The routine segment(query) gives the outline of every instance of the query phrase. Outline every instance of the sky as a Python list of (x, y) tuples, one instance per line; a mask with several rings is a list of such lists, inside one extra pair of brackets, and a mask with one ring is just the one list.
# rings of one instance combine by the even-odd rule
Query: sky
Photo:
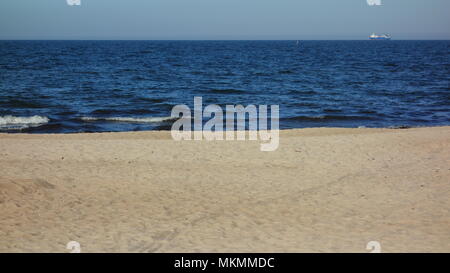
[(382, 6), (369, 6), (366, 0), (81, 0), (81, 6), (69, 6), (66, 0), (0, 0), (0, 39), (67, 39), (162, 40), (338, 40), (366, 39), (371, 33), (390, 34), (395, 40), (412, 39), (450, 39), (450, 0), (382, 0)]

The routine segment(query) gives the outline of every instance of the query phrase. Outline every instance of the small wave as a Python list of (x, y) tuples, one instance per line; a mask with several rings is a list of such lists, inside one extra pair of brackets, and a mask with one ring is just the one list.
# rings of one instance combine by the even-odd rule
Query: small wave
[(81, 120), (86, 121), (91, 121), (89, 122), (96, 121), (106, 121), (113, 122), (134, 123), (158, 123), (175, 120), (178, 118), (168, 117), (149, 117), (143, 118), (123, 117), (107, 117), (103, 118), (99, 117), (82, 117)]
[(258, 76), (269, 76), (272, 74), (268, 73), (260, 72), (257, 72), (253, 73), (253, 75)]
[(0, 129), (7, 129), (18, 130), (27, 128), (40, 126), (48, 123), (49, 121), (50, 120), (46, 117), (40, 116), (34, 115), (36, 116), (26, 117), (18, 117), (9, 115), (7, 116), (0, 116)]
[(11, 108), (45, 108), (45, 106), (39, 103), (32, 101), (28, 100), (16, 99), (11, 99), (1, 102), (7, 105), (4, 105)]
[(288, 70), (282, 70), (277, 73), (281, 74), (294, 74), (294, 71)]
[(408, 129), (412, 128), (411, 126), (403, 125), (398, 125), (394, 126), (390, 126), (387, 128), (392, 129)]
[(325, 111), (323, 112), (332, 113), (339, 113), (343, 111), (340, 109), (328, 108), (323, 110)]
[(135, 99), (137, 101), (142, 101), (154, 103), (162, 103), (167, 100), (163, 98), (150, 98), (144, 97), (140, 97)]
[(90, 114), (99, 115), (107, 115), (116, 114), (120, 113), (120, 110), (113, 109), (109, 108), (110, 109), (97, 109), (93, 111), (92, 110)]
[(145, 77), (141, 76), (135, 76), (130, 80), (135, 81), (144, 81), (147, 79)]
[(358, 113), (365, 114), (377, 114), (377, 111), (371, 110), (359, 110)]
[(211, 89), (210, 88), (209, 93), (224, 94), (240, 94), (245, 93), (245, 91), (236, 89)]
[(289, 94), (302, 95), (312, 95), (317, 94), (317, 92), (313, 90), (291, 90), (290, 89)]
[(395, 63), (387, 62), (389, 63), (385, 63), (384, 66), (389, 67), (396, 67), (399, 65)]
[(317, 116), (296, 116), (288, 118), (283, 118), (286, 120), (308, 121), (322, 121), (341, 120), (370, 120), (373, 118), (362, 116), (348, 116), (328, 115), (319, 115)]
[(97, 71), (82, 71), (77, 73), (79, 73), (80, 74), (93, 75), (97, 75), (101, 74)]

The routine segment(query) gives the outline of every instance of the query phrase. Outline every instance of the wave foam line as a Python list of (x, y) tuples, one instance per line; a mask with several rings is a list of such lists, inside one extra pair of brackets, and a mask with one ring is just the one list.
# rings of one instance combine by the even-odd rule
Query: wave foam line
[(86, 117), (82, 117), (81, 120), (86, 121), (105, 121), (118, 122), (139, 123), (159, 123), (161, 122), (174, 120), (177, 118), (169, 117), (152, 117), (142, 118), (122, 117), (112, 117), (106, 118)]
[(46, 124), (49, 122), (49, 118), (42, 116), (37, 116), (37, 115), (29, 117), (19, 117), (8, 115), (6, 116), (0, 116), (0, 128), (16, 128), (20, 129), (27, 128), (33, 126), (37, 126), (41, 125)]

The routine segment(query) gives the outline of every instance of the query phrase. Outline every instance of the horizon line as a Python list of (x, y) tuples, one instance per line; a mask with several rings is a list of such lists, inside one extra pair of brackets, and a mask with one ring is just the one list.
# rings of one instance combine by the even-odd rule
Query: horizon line
[[(73, 39), (61, 38), (63, 39), (58, 38), (30, 39), (26, 38), (14, 39), (6, 39), (0, 38), (0, 41), (370, 41), (370, 38), (364, 39), (88, 39)], [(438, 38), (436, 39), (391, 39), (391, 41), (450, 41), (450, 38)]]

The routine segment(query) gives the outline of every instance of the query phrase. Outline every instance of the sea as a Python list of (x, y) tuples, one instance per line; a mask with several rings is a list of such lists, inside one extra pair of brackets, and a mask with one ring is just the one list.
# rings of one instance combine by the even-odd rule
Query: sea
[(0, 41), (0, 132), (21, 133), (60, 133), (170, 130), (172, 124), (171, 111), (174, 106), (183, 104), (193, 108), (194, 97), (202, 97), (204, 105), (279, 105), (280, 129), (319, 127), (382, 127), (399, 128), (450, 125), (450, 41), (393, 41)]

